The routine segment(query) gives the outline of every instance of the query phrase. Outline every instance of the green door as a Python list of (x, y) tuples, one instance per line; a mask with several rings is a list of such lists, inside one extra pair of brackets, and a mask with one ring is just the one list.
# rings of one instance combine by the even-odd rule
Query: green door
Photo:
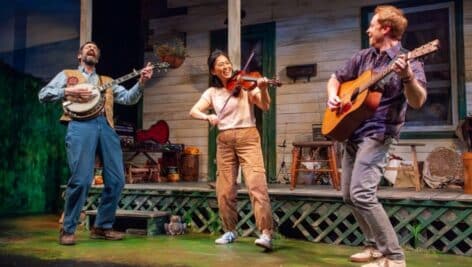
[[(263, 24), (253, 25), (243, 27), (241, 31), (242, 36), (241, 47), (241, 68), (245, 65), (248, 58), (251, 52), (255, 50), (255, 55), (248, 66), (247, 71), (258, 71), (264, 76), (269, 77), (273, 77), (275, 73), (275, 23), (267, 23)], [(275, 148), (276, 131), (275, 127), (276, 123), (275, 116), (276, 112), (275, 108), (276, 98), (275, 87), (268, 90), (272, 99), (269, 111), (263, 112), (256, 107), (255, 112), (258, 130), (261, 136), (262, 145), (262, 149), (266, 171), (269, 182), (276, 180), (276, 146)], [(216, 178), (216, 143), (217, 129), (209, 129), (208, 152), (208, 179), (213, 182)], [(211, 52), (215, 49), (219, 49), (223, 51), (227, 51), (227, 29), (211, 32), (210, 40), (211, 42)]]

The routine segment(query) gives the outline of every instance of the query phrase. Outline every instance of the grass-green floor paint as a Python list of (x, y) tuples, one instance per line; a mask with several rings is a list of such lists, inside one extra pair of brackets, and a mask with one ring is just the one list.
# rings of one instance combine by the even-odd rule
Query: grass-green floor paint
[[(324, 244), (281, 238), (275, 239), (275, 250), (270, 253), (263, 253), (261, 249), (253, 244), (255, 238), (239, 238), (235, 243), (225, 246), (218, 246), (213, 243), (216, 236), (204, 234), (188, 234), (174, 237), (162, 235), (154, 237), (136, 236), (128, 235), (124, 241), (115, 241), (93, 240), (88, 238), (88, 232), (82, 229), (78, 230), (77, 235), (78, 243), (74, 246), (60, 246), (57, 242), (59, 226), (57, 222), (58, 217), (51, 215), (6, 218), (0, 219), (0, 259), (11, 261), (17, 256), (27, 256), (34, 262), (39, 259), (41, 263), (50, 262), (57, 264), (49, 266), (60, 266), (62, 261), (67, 261), (67, 266), (125, 266), (223, 266), (227, 267), (238, 266), (299, 266), (328, 267), (361, 266), (347, 261), (348, 255), (358, 251), (360, 247), (353, 247)], [(407, 267), (431, 267), (438, 266), (453, 267), (472, 266), (472, 257), (457, 256), (432, 252), (406, 249), (407, 261)], [(3, 261), (0, 266), (32, 266), (30, 265), (6, 265)]]

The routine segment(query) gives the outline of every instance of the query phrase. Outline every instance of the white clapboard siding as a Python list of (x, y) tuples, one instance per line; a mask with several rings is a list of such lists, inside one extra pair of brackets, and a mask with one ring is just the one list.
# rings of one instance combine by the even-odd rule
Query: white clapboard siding
[[(256, 1), (241, 1), (241, 8), (246, 11), (246, 16), (242, 21), (243, 26), (269, 22), (276, 22), (276, 66), (275, 73), (284, 84), (276, 89), (277, 137), (276, 143), (280, 145), (286, 139), (285, 160), (289, 165), (291, 158), (292, 141), (310, 141), (312, 137), (312, 124), (320, 124), (326, 107), (326, 83), (333, 71), (344, 63), (352, 54), (360, 49), (361, 35), (360, 22), (361, 7), (383, 3), (391, 3), (391, 0), (361, 0), (357, 1), (331, 0), (314, 1), (310, 0), (284, 1), (280, 0), (260, 0)], [(156, 75), (144, 92), (143, 109), (143, 126), (148, 127), (160, 119), (166, 120), (170, 127), (170, 138), (172, 143), (182, 143), (188, 146), (197, 146), (200, 150), (200, 179), (206, 179), (208, 159), (208, 122), (193, 120), (188, 115), (189, 110), (208, 86), (208, 69), (206, 62), (210, 48), (210, 31), (223, 29), (228, 26), (223, 23), (227, 16), (227, 0), (168, 0), (168, 8), (188, 7), (188, 14), (149, 20), (150, 38), (151, 42), (159, 42), (165, 36), (173, 32), (185, 32), (189, 57), (180, 68)], [(463, 1), (464, 28), (465, 74), (467, 96), (467, 110), (472, 113), (472, 1)], [(305, 79), (294, 82), (286, 76), (286, 66), (317, 63), (317, 74), (308, 81)], [(424, 160), (430, 151), (439, 146), (450, 147), (456, 145), (453, 139), (414, 140), (428, 145), (418, 148), (418, 160)], [(397, 148), (397, 153), (408, 159), (409, 153), (406, 148)], [(283, 158), (283, 149), (277, 146), (277, 165)], [(152, 53), (147, 53), (144, 58), (151, 60), (156, 59)]]

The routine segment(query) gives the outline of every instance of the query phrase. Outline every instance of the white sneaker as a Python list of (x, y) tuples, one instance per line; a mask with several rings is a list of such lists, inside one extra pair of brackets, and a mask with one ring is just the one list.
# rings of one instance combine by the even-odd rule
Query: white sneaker
[(270, 236), (266, 234), (261, 234), (259, 238), (255, 240), (255, 245), (259, 246), (269, 251), (273, 250), (272, 249), (272, 240)]
[(381, 258), (383, 255), (380, 251), (375, 248), (371, 247), (365, 247), (363, 251), (358, 253), (356, 253), (350, 256), (350, 261), (355, 262), (361, 263), (368, 262)]
[(215, 240), (215, 243), (220, 245), (227, 244), (231, 243), (235, 241), (237, 237), (236, 232), (231, 231), (227, 231), (229, 232), (226, 232), (219, 238)]
[(365, 264), (360, 267), (406, 267), (406, 261), (404, 260), (392, 260), (385, 257), (383, 257), (371, 263)]

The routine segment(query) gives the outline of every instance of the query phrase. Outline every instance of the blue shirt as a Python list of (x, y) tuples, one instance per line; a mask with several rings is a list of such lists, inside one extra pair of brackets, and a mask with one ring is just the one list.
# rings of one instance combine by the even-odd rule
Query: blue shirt
[[(370, 136), (382, 140), (388, 137), (399, 138), (400, 130), (405, 121), (405, 116), (407, 108), (407, 102), (404, 93), (404, 87), (399, 76), (392, 72), (376, 84), (383, 92), (379, 105), (372, 117), (362, 122), (349, 139), (354, 142), (359, 142), (365, 137)], [(359, 51), (352, 58), (347, 61), (345, 65), (336, 71), (335, 75), (337, 79), (341, 83), (355, 79), (367, 70), (372, 70), (375, 72), (379, 72), (385, 68), (397, 55), (402, 54), (400, 43), (381, 53), (373, 47)], [(426, 79), (422, 62), (413, 59), (410, 63), (411, 68), (416, 78), (420, 85), (426, 88)]]
[[(40, 103), (49, 102), (53, 102), (63, 100), (64, 96), (64, 91), (67, 84), (67, 77), (64, 71), (60, 71), (45, 87), (43, 87), (40, 91), (38, 95)], [(120, 104), (127, 105), (131, 105), (136, 104), (139, 100), (142, 94), (142, 89), (139, 85), (139, 83), (137, 83), (129, 90), (120, 85), (115, 85), (112, 87), (114, 98), (114, 102)], [(90, 74), (86, 72), (84, 66), (79, 66), (78, 69), (84, 76), (88, 83), (95, 85), (99, 85), (99, 77), (95, 70)]]

